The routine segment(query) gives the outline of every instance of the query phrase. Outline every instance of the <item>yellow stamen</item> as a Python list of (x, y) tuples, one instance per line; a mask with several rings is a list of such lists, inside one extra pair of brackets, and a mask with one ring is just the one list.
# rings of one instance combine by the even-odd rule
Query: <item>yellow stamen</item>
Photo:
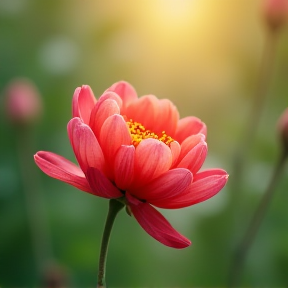
[(172, 137), (167, 135), (165, 131), (160, 132), (162, 133), (157, 134), (151, 131), (146, 129), (141, 123), (137, 122), (134, 122), (131, 118), (127, 123), (129, 129), (131, 134), (132, 139), (132, 143), (136, 148), (140, 142), (145, 139), (150, 138), (156, 139), (164, 143), (169, 146), (171, 145), (169, 144), (175, 140)]

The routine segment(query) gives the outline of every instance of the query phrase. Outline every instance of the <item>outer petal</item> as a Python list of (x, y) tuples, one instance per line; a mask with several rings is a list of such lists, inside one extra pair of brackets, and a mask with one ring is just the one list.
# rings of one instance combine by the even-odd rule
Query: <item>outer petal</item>
[(153, 205), (153, 201), (159, 201), (166, 198), (170, 198), (176, 196), (184, 191), (188, 188), (191, 183), (193, 178), (192, 174), (189, 170), (181, 168), (177, 168), (168, 171), (152, 181), (149, 184), (139, 188), (134, 191), (128, 191), (139, 199), (144, 199)]
[(168, 171), (171, 166), (172, 160), (171, 150), (167, 145), (162, 142), (155, 139), (147, 138), (149, 139), (142, 140), (136, 149), (135, 158), (135, 177), (137, 177), (136, 183), (139, 187), (151, 181), (155, 178)]
[(116, 114), (107, 118), (104, 123), (101, 129), (100, 136), (100, 143), (106, 158), (110, 164), (112, 169), (113, 165), (114, 159), (115, 154), (121, 145), (131, 145), (131, 136), (127, 125), (125, 121), (121, 115)]
[(115, 182), (117, 186), (118, 187), (123, 190), (127, 190), (127, 189), (131, 184), (133, 182), (134, 174), (134, 167), (135, 151), (135, 147), (132, 145), (128, 146), (121, 146), (118, 150), (115, 157), (114, 168)]
[(129, 205), (134, 216), (140, 225), (148, 234), (161, 243), (165, 245), (170, 247), (179, 249), (187, 247), (191, 244), (191, 241), (182, 235), (174, 229), (171, 225), (164, 217), (161, 213), (160, 213), (148, 203), (142, 202), (132, 196), (128, 193), (126, 193), (126, 197), (128, 201)]
[(107, 99), (103, 101), (98, 101), (96, 105), (94, 107), (91, 113), (90, 121), (89, 125), (97, 138), (99, 139), (100, 135), (101, 128), (106, 119), (110, 116), (116, 114), (120, 114), (120, 108), (115, 100), (109, 99)]
[(157, 120), (159, 108), (159, 100), (153, 95), (147, 95), (140, 98), (136, 101), (133, 101), (128, 107), (126, 112), (127, 118), (140, 123), (146, 127), (144, 128), (151, 130), (155, 133), (154, 128), (155, 124)]
[(179, 120), (176, 132), (175, 138), (180, 144), (188, 137), (196, 134), (201, 133), (205, 135), (207, 134), (207, 129), (205, 123), (203, 123), (200, 119), (196, 117), (190, 116)]
[(103, 153), (101, 148), (94, 134), (89, 126), (81, 122), (80, 118), (74, 118), (69, 121), (68, 126), (68, 133), (70, 140), (72, 146), (76, 157), (79, 164), (85, 174), (88, 168), (89, 167), (94, 167), (102, 171), (104, 170), (105, 161)]
[(111, 198), (118, 198), (123, 196), (123, 195), (106, 177), (101, 171), (96, 168), (88, 168), (87, 173), (87, 178), (92, 189), (94, 195), (100, 196), (101, 197), (110, 199)]
[(189, 151), (189, 152), (180, 162), (177, 166), (177, 167), (182, 168), (186, 168), (190, 170), (193, 174), (196, 174), (202, 166), (206, 158), (207, 152), (207, 146), (206, 142), (202, 141)]
[(76, 89), (73, 96), (72, 105), (72, 112), (73, 118), (75, 117), (79, 117), (85, 124), (89, 124), (90, 116), (91, 112), (93, 108), (96, 103), (96, 100), (94, 96), (93, 92), (89, 86), (87, 85), (83, 85), (80, 89), (80, 87), (76, 88)]
[(174, 209), (182, 208), (190, 206), (207, 200), (215, 195), (224, 187), (227, 182), (228, 178), (227, 172), (221, 169), (210, 169), (212, 170), (207, 170), (196, 174), (192, 183), (183, 193), (171, 198), (160, 201), (154, 201), (153, 204), (154, 205), (161, 208)]
[(73, 163), (61, 156), (51, 152), (39, 151), (34, 155), (34, 159), (39, 168), (45, 173), (49, 176), (62, 181), (71, 185), (83, 191), (91, 193), (91, 189), (87, 180), (86, 179), (84, 174), (80, 168)]
[(105, 91), (112, 91), (119, 95), (123, 102), (123, 105), (121, 109), (121, 113), (122, 115), (126, 115), (126, 109), (128, 105), (132, 102), (137, 99), (137, 94), (133, 86), (131, 86), (128, 82), (122, 81), (120, 81), (115, 83)]

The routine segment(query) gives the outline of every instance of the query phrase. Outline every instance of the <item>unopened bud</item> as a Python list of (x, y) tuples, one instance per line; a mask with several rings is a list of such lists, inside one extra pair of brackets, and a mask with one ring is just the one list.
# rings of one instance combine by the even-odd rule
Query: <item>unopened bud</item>
[(26, 125), (36, 120), (40, 115), (42, 111), (42, 102), (38, 91), (36, 87), (32, 82), (27, 79), (16, 79), (9, 84), (6, 89), (6, 113), (7, 115), (13, 123)]
[(286, 108), (286, 109), (283, 113), (279, 119), (278, 124), (278, 130), (280, 134), (281, 142), (282, 140), (282, 145), (286, 154), (288, 153), (288, 108)]
[(274, 31), (274, 30), (278, 30), (280, 28), (285, 25), (288, 20), (288, 0), (264, 0), (263, 11), (264, 14), (264, 18), (269, 28)]

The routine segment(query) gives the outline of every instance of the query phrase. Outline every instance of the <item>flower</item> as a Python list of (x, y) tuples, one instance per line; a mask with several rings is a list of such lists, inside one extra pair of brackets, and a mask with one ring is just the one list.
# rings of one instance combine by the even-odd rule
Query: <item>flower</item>
[(7, 115), (11, 120), (13, 122), (18, 124), (22, 124), (26, 125), (35, 120), (39, 117), (42, 111), (42, 103), (41, 98), (37, 89), (31, 81), (27, 79), (22, 79), (15, 79), (7, 86), (6, 93), (6, 109)]
[(187, 117), (179, 120), (179, 115), (176, 107), (167, 99), (158, 100), (154, 95), (148, 95), (138, 98), (135, 90), (129, 83), (122, 81), (116, 83), (106, 90), (97, 101), (90, 87), (85, 85), (76, 89), (73, 98), (73, 117), (68, 124), (68, 135), (80, 168), (68, 160), (54, 153), (41, 151), (34, 156), (36, 163), (43, 172), (52, 177), (72, 185), (83, 191), (105, 198), (115, 198), (125, 203), (128, 213), (134, 216), (138, 222), (147, 233), (163, 244), (175, 248), (184, 248), (191, 244), (190, 240), (178, 233), (155, 207), (171, 209), (183, 208), (206, 200), (218, 193), (226, 184), (228, 177), (227, 173), (221, 169), (212, 169), (198, 172), (204, 162), (207, 153), (206, 134), (206, 125), (195, 117)]
[(263, 4), (263, 10), (264, 18), (269, 28), (273, 30), (277, 30), (277, 29), (282, 27), (287, 22), (288, 18), (288, 1), (286, 0), (265, 0)]

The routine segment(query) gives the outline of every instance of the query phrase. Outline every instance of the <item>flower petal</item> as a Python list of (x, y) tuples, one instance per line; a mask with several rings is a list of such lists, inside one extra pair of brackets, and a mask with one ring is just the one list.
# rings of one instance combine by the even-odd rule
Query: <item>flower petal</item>
[(202, 166), (206, 158), (207, 154), (207, 145), (205, 141), (201, 141), (201, 142), (191, 149), (180, 162), (177, 166), (177, 167), (182, 168), (186, 168), (190, 170), (193, 174), (196, 174)]
[(39, 168), (50, 177), (60, 180), (73, 186), (83, 191), (91, 193), (91, 189), (87, 180), (86, 179), (84, 174), (80, 168), (73, 163), (61, 156), (51, 152), (39, 151), (34, 155), (34, 159)]
[(85, 124), (89, 124), (90, 116), (92, 110), (96, 103), (96, 100), (94, 96), (93, 92), (89, 86), (87, 85), (83, 85), (82, 87), (78, 87), (75, 91), (73, 96), (72, 105), (72, 112), (73, 118), (75, 117), (79, 117)]
[(175, 230), (162, 214), (159, 212), (148, 203), (140, 201), (128, 193), (126, 193), (126, 197), (128, 201), (128, 204), (134, 216), (140, 225), (148, 234), (161, 243), (167, 246), (174, 248), (181, 249), (187, 247), (191, 245), (191, 241), (185, 237)]
[(189, 170), (181, 168), (178, 168), (167, 171), (160, 176), (152, 181), (147, 185), (135, 190), (135, 192), (129, 191), (130, 193), (134, 195), (139, 199), (143, 199), (152, 204), (153, 204), (153, 201), (159, 201), (166, 198), (170, 198), (175, 196), (181, 193), (186, 190), (191, 183), (193, 178), (192, 174)]
[(141, 141), (139, 145), (137, 146), (135, 156), (135, 176), (137, 179), (135, 184), (139, 187), (151, 181), (155, 178), (168, 171), (171, 166), (172, 160), (171, 150), (167, 145), (162, 142), (155, 139), (148, 138)]
[(102, 126), (100, 134), (100, 143), (106, 158), (113, 169), (114, 156), (117, 151), (121, 145), (131, 145), (131, 136), (126, 123), (122, 116), (117, 114), (108, 117)]
[(150, 130), (155, 133), (154, 128), (157, 118), (158, 113), (159, 101), (154, 95), (147, 95), (140, 98), (136, 101), (133, 101), (128, 107), (126, 113), (128, 120), (131, 119), (136, 122), (138, 122), (142, 124), (145, 128)]
[(70, 140), (72, 146), (76, 157), (79, 164), (85, 174), (88, 168), (89, 167), (93, 167), (99, 169), (100, 171), (104, 171), (105, 161), (103, 153), (101, 148), (97, 140), (90, 127), (82, 122), (79, 118), (74, 118), (69, 121), (68, 126), (68, 133)]
[(128, 82), (122, 81), (120, 81), (115, 83), (105, 91), (112, 91), (119, 95), (123, 102), (123, 105), (121, 109), (121, 113), (122, 115), (126, 115), (126, 109), (128, 105), (132, 102), (137, 99), (137, 94), (133, 86), (131, 86)]
[(111, 198), (118, 198), (123, 196), (123, 195), (111, 182), (101, 171), (96, 168), (88, 168), (87, 173), (87, 178), (91, 187), (93, 192), (92, 191), (93, 194), (101, 197), (110, 199)]
[(175, 135), (176, 130), (178, 121), (179, 119), (179, 115), (178, 111), (176, 107), (170, 100), (166, 99), (162, 99), (158, 101), (158, 105), (157, 118), (154, 124), (153, 128), (153, 132), (156, 133), (161, 133), (163, 130), (168, 136), (172, 136)]
[(126, 190), (130, 186), (133, 181), (134, 175), (134, 164), (135, 152), (135, 148), (133, 145), (127, 146), (122, 145), (118, 150), (115, 156), (114, 168), (115, 182), (117, 186), (118, 187), (122, 190)]
[(170, 143), (170, 146), (172, 158), (172, 162), (171, 167), (173, 167), (177, 162), (181, 151), (181, 147), (179, 143), (176, 141), (174, 141)]
[(175, 140), (177, 140), (180, 144), (188, 137), (196, 134), (201, 133), (205, 135), (207, 134), (207, 129), (205, 123), (203, 123), (200, 119), (196, 117), (190, 116), (191, 117), (186, 117), (181, 119), (178, 121), (178, 125), (176, 131)]
[(106, 119), (110, 116), (116, 114), (120, 114), (120, 109), (117, 102), (114, 100), (110, 99), (106, 99), (106, 100), (100, 102), (99, 100), (92, 110), (89, 125), (97, 138), (99, 139), (100, 135), (101, 128)]
[(193, 181), (189, 187), (183, 193), (169, 199), (165, 199), (160, 201), (154, 201), (152, 204), (160, 208), (175, 209), (187, 207), (207, 200), (215, 195), (224, 187), (227, 182), (228, 178), (227, 172), (221, 169), (211, 169), (195, 174)]

